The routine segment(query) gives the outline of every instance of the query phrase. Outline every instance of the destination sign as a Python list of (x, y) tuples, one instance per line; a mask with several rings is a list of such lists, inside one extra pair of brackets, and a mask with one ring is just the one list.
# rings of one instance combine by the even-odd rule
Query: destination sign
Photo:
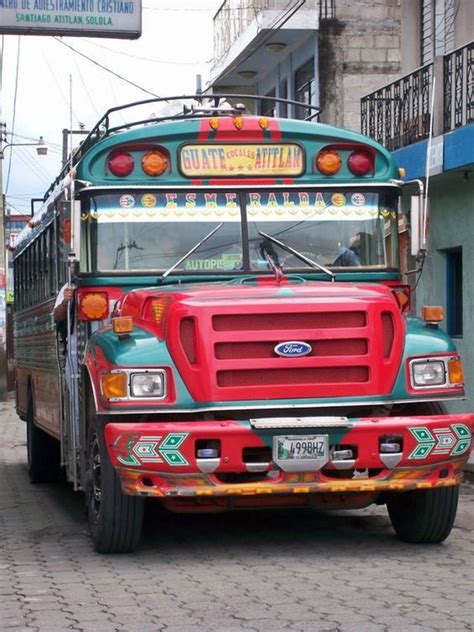
[(180, 150), (179, 163), (180, 169), (183, 174), (190, 177), (243, 176), (253, 177), (270, 176), (293, 176), (302, 175), (304, 168), (304, 155), (303, 150), (299, 145), (290, 143), (278, 144), (206, 144), (186, 145)]
[(142, 0), (0, 0), (0, 34), (77, 36), (86, 37), (100, 37), (134, 39), (140, 37), (142, 29)]

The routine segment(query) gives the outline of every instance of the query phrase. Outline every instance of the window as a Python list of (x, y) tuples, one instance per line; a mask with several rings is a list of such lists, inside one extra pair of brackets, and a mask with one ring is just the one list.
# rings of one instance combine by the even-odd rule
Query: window
[(450, 336), (461, 337), (463, 334), (463, 311), (462, 262), (462, 248), (457, 248), (446, 252), (447, 276), (447, 332)]
[[(298, 69), (295, 74), (295, 99), (300, 102), (310, 104), (315, 104), (315, 79), (314, 60), (311, 59)], [(300, 119), (306, 118), (310, 114), (310, 110), (300, 107), (297, 108), (296, 117)]]
[(454, 25), (456, 14), (454, 0), (421, 0), (420, 7), (421, 11), (420, 22), (420, 43), (421, 65), (427, 64), (433, 61), (434, 56), (441, 56), (453, 50), (454, 44)]

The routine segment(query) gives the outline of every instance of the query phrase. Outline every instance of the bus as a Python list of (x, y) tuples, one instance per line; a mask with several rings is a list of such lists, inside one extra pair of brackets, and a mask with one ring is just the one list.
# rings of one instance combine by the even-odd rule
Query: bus
[[(474, 415), (446, 413), (445, 403), (465, 397), (462, 363), (453, 343), (440, 326), (443, 308), (425, 304), (417, 317), (411, 315), (410, 292), (400, 267), (399, 226), (402, 207), (410, 207), (412, 252), (425, 252), (426, 207), (422, 181), (409, 196), (392, 155), (378, 143), (360, 134), (319, 123), (311, 106), (285, 102), (288, 111), (308, 112), (306, 119), (260, 116), (264, 97), (230, 94), (152, 99), (110, 109), (84, 139), (44, 196), (44, 200), (19, 237), (14, 255), (16, 374), (16, 410), (26, 424), (29, 477), (33, 483), (50, 482), (63, 475), (84, 496), (93, 544), (100, 553), (126, 553), (139, 546), (146, 500), (153, 499), (174, 512), (211, 512), (255, 508), (362, 509), (372, 504), (385, 505), (396, 535), (411, 543), (440, 543), (448, 537), (455, 519), (460, 481), (470, 452)], [(53, 310), (58, 290), (67, 283), (75, 292), (64, 328), (54, 323)]]

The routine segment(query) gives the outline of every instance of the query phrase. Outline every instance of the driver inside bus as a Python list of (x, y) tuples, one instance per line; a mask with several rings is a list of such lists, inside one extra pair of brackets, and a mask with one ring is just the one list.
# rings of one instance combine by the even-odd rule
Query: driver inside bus
[(349, 243), (349, 247), (344, 247), (342, 251), (332, 265), (337, 266), (359, 267), (361, 264), (361, 258), (370, 252), (370, 245), (371, 237), (367, 232), (359, 231), (352, 236)]

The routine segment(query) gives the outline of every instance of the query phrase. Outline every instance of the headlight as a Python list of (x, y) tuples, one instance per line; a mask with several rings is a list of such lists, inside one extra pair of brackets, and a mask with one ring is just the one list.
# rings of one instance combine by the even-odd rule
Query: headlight
[(131, 374), (130, 385), (131, 397), (161, 398), (165, 397), (165, 374), (163, 370), (159, 372), (143, 372)]
[(429, 386), (442, 386), (446, 381), (445, 361), (439, 361), (417, 362), (412, 363), (412, 371), (413, 385), (418, 387)]

